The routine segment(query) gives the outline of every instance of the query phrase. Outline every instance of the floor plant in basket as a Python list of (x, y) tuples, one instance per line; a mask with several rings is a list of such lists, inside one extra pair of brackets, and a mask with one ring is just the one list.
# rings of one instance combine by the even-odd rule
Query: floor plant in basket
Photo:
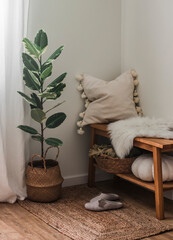
[[(55, 160), (57, 160), (59, 152), (59, 148), (63, 143), (59, 138), (45, 137), (45, 131), (56, 128), (62, 124), (66, 118), (65, 112), (58, 112), (51, 115), (51, 111), (61, 105), (63, 102), (56, 103), (51, 107), (48, 110), (45, 103), (50, 100), (55, 101), (60, 97), (62, 92), (66, 85), (66, 84), (62, 82), (66, 76), (65, 72), (51, 82), (46, 81), (52, 75), (53, 62), (61, 53), (64, 47), (60, 46), (49, 58), (43, 61), (43, 55), (47, 49), (48, 43), (47, 34), (41, 29), (37, 34), (33, 43), (28, 38), (24, 38), (23, 41), (26, 51), (27, 52), (22, 53), (22, 57), (24, 66), (23, 71), (23, 79), (26, 87), (28, 87), (32, 92), (29, 96), (22, 92), (18, 91), (22, 98), (30, 104), (31, 118), (39, 124), (38, 130), (32, 127), (24, 125), (19, 125), (18, 128), (30, 134), (32, 139), (40, 142), (41, 150), (41, 154), (33, 155), (31, 161), (27, 167), (26, 175), (27, 193), (30, 200), (42, 202), (49, 202), (60, 198), (61, 186), (63, 179), (59, 167), (58, 162), (54, 160), (46, 160), (47, 150), (53, 147), (58, 149), (58, 153)], [(48, 149), (44, 152), (44, 146), (45, 144), (49, 145)], [(41, 160), (34, 161), (34, 157), (39, 157)]]

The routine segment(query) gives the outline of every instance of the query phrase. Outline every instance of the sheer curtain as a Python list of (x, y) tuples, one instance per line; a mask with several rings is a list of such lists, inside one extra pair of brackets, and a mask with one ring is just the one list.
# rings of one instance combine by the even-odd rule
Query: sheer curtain
[(23, 87), (22, 78), (22, 65), (21, 60), (22, 44), (22, 40), (24, 33), (24, 27), (28, 8), (29, 0), (0, 0), (0, 202), (8, 202), (12, 203), (16, 201), (17, 198), (24, 199), (26, 196), (26, 190), (24, 178), (25, 162), (24, 145), (24, 141), (22, 133), (17, 127), (17, 125), (22, 124), (24, 120), (24, 112), (22, 100), (17, 94), (17, 90), (21, 91)]

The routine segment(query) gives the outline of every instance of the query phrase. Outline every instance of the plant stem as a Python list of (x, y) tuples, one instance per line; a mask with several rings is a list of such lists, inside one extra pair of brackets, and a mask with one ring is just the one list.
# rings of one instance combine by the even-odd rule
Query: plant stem
[[(44, 157), (44, 128), (43, 123), (39, 124), (41, 125), (41, 156)], [(42, 68), (42, 60), (41, 55), (39, 60), (40, 66), (40, 73), (42, 71), (41, 66)], [(41, 105), (43, 111), (43, 100), (41, 97)], [(43, 86), (42, 84), (40, 91), (42, 94), (43, 92)], [(41, 83), (41, 78), (40, 81)]]
[(47, 113), (53, 109), (59, 106), (65, 102), (66, 101), (64, 101), (60, 103), (51, 108), (44, 113)]
[(44, 134), (43, 123), (41, 123), (41, 138), (42, 136), (41, 141), (41, 156), (44, 157), (44, 145), (43, 147), (44, 139)]

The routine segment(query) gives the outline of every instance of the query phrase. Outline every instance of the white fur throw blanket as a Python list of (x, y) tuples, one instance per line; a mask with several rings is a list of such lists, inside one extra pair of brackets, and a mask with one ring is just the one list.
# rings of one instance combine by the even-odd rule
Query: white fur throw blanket
[(124, 158), (125, 156), (129, 154), (133, 146), (133, 141), (135, 137), (156, 137), (160, 138), (173, 139), (173, 119), (171, 120), (156, 119), (152, 118), (144, 117), (134, 117), (136, 118), (132, 118), (124, 120), (120, 120), (116, 122), (108, 124), (108, 130), (111, 136), (111, 141), (116, 153), (120, 158)]

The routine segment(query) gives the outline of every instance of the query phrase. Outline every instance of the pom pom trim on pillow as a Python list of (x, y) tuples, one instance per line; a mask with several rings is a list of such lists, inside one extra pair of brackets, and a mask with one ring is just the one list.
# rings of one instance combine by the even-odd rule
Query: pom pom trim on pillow
[[(138, 75), (134, 69), (133, 68), (130, 72), (132, 77), (133, 77), (134, 90), (133, 93), (133, 99), (135, 106), (137, 114), (137, 115), (142, 117), (143, 116), (142, 107), (141, 109), (139, 102), (140, 104), (140, 99), (138, 95), (137, 88), (139, 84), (138, 78), (137, 80)], [(79, 86), (77, 88), (78, 91), (82, 91), (81, 96), (82, 100), (83, 98), (85, 102), (84, 107), (85, 105), (85, 111), (80, 113), (79, 116), (79, 117), (83, 119), (85, 115), (85, 113), (90, 103), (89, 98), (88, 100), (86, 93), (85, 95), (84, 89), (81, 83), (84, 79), (84, 74), (81, 74), (76, 76), (76, 80), (79, 81)], [(84, 134), (83, 125), (83, 120), (81, 120), (77, 122), (77, 125), (79, 128), (77, 132), (77, 133), (81, 135)]]

